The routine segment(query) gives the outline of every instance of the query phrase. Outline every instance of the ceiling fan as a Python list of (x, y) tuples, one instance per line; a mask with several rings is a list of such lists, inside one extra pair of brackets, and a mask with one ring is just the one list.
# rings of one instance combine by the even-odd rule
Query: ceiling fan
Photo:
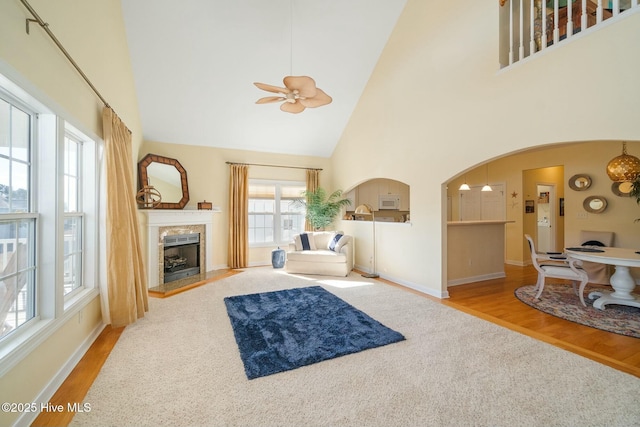
[(258, 88), (266, 91), (279, 94), (276, 96), (271, 96), (260, 98), (255, 104), (264, 104), (284, 101), (280, 107), (282, 111), (295, 114), (302, 112), (307, 108), (314, 108), (332, 103), (332, 98), (323, 91), (316, 87), (315, 81), (310, 77), (306, 76), (286, 76), (283, 80), (284, 88), (256, 82), (253, 84)]

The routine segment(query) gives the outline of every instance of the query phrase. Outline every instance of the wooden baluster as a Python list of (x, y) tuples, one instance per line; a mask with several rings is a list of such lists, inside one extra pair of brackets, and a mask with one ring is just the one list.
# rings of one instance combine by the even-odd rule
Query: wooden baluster
[(542, 24), (541, 33), (542, 31), (541, 40), (541, 48), (544, 49), (548, 46), (547, 29), (547, 13), (546, 6), (547, 2), (545, 0), (541, 0), (542, 20)]
[(573, 34), (573, 1), (571, 0), (567, 0), (567, 4), (566, 9), (567, 15), (566, 34), (566, 38), (570, 38)]
[(587, 0), (582, 0), (582, 4), (581, 25), (581, 31), (585, 31), (588, 27), (587, 10)]
[(520, 39), (519, 42), (519, 53), (518, 60), (522, 60), (524, 57), (524, 17), (523, 0), (520, 0), (519, 5), (519, 12), (520, 10), (519, 17), (519, 29), (520, 27), (519, 34)]
[(554, 44), (557, 44), (559, 41), (559, 13), (558, 0), (554, 0), (554, 27), (553, 34)]
[(614, 17), (618, 15), (620, 12), (620, 7), (619, 0), (613, 0), (612, 4), (613, 14)]
[(603, 18), (603, 3), (602, 5), (603, 0), (597, 0), (596, 20), (596, 24), (598, 24), (602, 22)]
[(514, 28), (513, 27), (513, 1), (510, 1), (509, 4), (509, 65), (513, 64), (513, 48), (514, 44), (513, 35)]
[(536, 39), (535, 30), (535, 19), (537, 18), (534, 5), (535, 0), (531, 0), (530, 5), (530, 56), (537, 51), (535, 41), (536, 43), (535, 37)]

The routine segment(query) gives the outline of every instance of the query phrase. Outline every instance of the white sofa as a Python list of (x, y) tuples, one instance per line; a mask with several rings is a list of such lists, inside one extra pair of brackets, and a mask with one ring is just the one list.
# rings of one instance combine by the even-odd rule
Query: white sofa
[(346, 277), (353, 268), (354, 259), (353, 238), (338, 231), (325, 231), (321, 232), (308, 232), (295, 236), (294, 241), (290, 244), (286, 256), (285, 271), (291, 273), (337, 276)]

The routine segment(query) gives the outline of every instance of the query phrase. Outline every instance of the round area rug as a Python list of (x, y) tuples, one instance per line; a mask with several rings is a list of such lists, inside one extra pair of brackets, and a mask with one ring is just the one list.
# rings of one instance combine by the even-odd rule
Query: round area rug
[(611, 287), (595, 286), (588, 285), (585, 289), (584, 298), (587, 307), (583, 307), (571, 284), (556, 284), (548, 283), (545, 287), (539, 300), (535, 300), (534, 285), (523, 286), (515, 290), (515, 296), (521, 301), (534, 308), (551, 315), (587, 326), (622, 335), (640, 338), (640, 308), (613, 304), (605, 306), (605, 310), (598, 310), (592, 306), (597, 297), (592, 300), (588, 298), (589, 292), (600, 291), (611, 292)]

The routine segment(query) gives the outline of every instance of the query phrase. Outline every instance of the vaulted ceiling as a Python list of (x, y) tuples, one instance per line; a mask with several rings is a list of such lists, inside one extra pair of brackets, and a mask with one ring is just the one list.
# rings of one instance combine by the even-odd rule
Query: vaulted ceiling
[[(152, 141), (326, 157), (330, 156), (349, 119), (407, 0), (121, 0), (142, 124), (144, 139)], [(254, 81), (280, 86), (286, 75), (307, 75), (315, 79), (317, 85), (334, 99), (331, 104), (294, 114), (280, 111), (279, 104), (255, 104), (256, 99), (271, 95), (254, 87)]]

